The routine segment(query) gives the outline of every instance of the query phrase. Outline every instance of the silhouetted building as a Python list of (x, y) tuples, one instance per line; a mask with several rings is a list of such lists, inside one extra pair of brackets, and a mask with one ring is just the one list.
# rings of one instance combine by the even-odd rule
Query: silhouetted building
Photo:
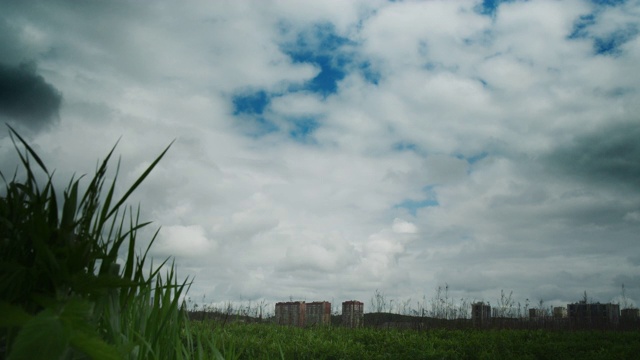
[(569, 319), (573, 322), (589, 324), (618, 324), (620, 313), (619, 305), (608, 303), (604, 304), (598, 303), (589, 303), (582, 301), (581, 302), (567, 305)]
[(541, 319), (545, 318), (545, 310), (543, 309), (535, 308), (531, 308), (533, 309), (529, 309), (529, 318), (532, 319)]
[(353, 328), (359, 327), (363, 326), (364, 312), (364, 304), (359, 301), (351, 300), (353, 301), (346, 301), (342, 303), (342, 322), (343, 326)]
[(486, 304), (483, 302), (472, 303), (472, 321), (474, 326), (480, 326), (485, 325), (490, 323), (491, 317), (491, 309), (490, 305)]
[(321, 301), (323, 302), (313, 302), (305, 304), (306, 310), (305, 318), (306, 326), (321, 325), (329, 325), (331, 322), (331, 302)]
[(632, 320), (637, 321), (640, 317), (640, 309), (636, 308), (627, 308), (621, 310), (621, 319), (628, 320)]
[(281, 325), (285, 325), (303, 327), (305, 324), (306, 305), (304, 301), (297, 301), (293, 302), (280, 302), (276, 303), (275, 308), (275, 319), (277, 324)]
[(562, 306), (558, 307), (554, 307), (553, 310), (553, 315), (554, 319), (562, 319), (567, 318), (567, 308)]

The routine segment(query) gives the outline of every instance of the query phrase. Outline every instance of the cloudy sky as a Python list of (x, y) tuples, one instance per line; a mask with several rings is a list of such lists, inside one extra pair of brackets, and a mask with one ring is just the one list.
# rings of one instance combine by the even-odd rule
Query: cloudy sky
[[(207, 302), (261, 300), (370, 300), (376, 288), (390, 299), (431, 299), (437, 286), (447, 284), (453, 297), (496, 302), (502, 288), (518, 299), (560, 304), (580, 300), (585, 289), (593, 300), (607, 302), (618, 299), (624, 282), (629, 298), (640, 301), (640, 0), (527, 1), (282, 1), (121, 2), (3, 1), (0, 5), (0, 120), (17, 128), (56, 171), (55, 178), (64, 185), (73, 173), (89, 173), (119, 139), (116, 155), (122, 158), (120, 185), (124, 188), (174, 139), (172, 148), (131, 201), (141, 205), (144, 219), (154, 221), (145, 238), (161, 226), (154, 257), (174, 256), (181, 275), (195, 277), (190, 296)], [(5, 174), (15, 170), (18, 159), (6, 129), (0, 131), (0, 166)]]

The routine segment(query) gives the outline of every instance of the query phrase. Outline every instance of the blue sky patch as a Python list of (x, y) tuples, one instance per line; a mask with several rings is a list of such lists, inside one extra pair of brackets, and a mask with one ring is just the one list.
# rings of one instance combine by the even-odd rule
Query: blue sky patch
[(320, 93), (324, 96), (337, 92), (337, 83), (345, 77), (346, 73), (337, 61), (331, 55), (320, 55), (320, 54), (308, 51), (304, 51), (302, 52), (289, 52), (288, 55), (292, 58), (294, 62), (298, 62), (311, 63), (321, 68), (320, 71), (316, 77), (302, 87), (302, 89)]
[(350, 43), (348, 39), (340, 36), (335, 33), (335, 27), (331, 24), (317, 24), (308, 31), (300, 32), (294, 44), (284, 44), (281, 49), (285, 54), (289, 55), (294, 62), (301, 63), (308, 63), (313, 64), (319, 67), (320, 71), (316, 77), (303, 86), (301, 90), (307, 90), (319, 93), (325, 96), (335, 93), (337, 90), (337, 83), (346, 76), (346, 66), (351, 63), (351, 59), (341, 52), (342, 47)]
[(572, 33), (567, 37), (570, 39), (575, 39), (584, 38), (588, 37), (588, 28), (596, 23), (594, 14), (584, 15), (579, 17), (577, 21), (574, 22), (574, 27)]
[(372, 84), (376, 85), (380, 82), (381, 76), (380, 72), (376, 71), (373, 67), (370, 62), (367, 61), (360, 64), (359, 69), (361, 71), (362, 75), (366, 81)]
[(328, 52), (332, 52), (338, 50), (343, 46), (351, 42), (349, 39), (340, 36), (336, 34), (334, 25), (330, 23), (314, 24), (308, 31), (304, 31), (297, 34), (296, 41), (293, 45), (297, 48), (303, 50), (312, 50)]
[(633, 26), (628, 26), (627, 28), (618, 30), (604, 37), (596, 37), (593, 44), (594, 52), (599, 55), (611, 55), (616, 56), (621, 54), (621, 51), (620, 47), (627, 42), (635, 38), (639, 32), (637, 27)]
[(232, 100), (234, 108), (234, 115), (248, 114), (251, 115), (259, 115), (263, 114), (264, 110), (268, 104), (270, 99), (265, 91), (256, 91), (256, 92), (234, 96)]
[(308, 117), (303, 117), (305, 118), (289, 119), (290, 124), (289, 136), (294, 140), (298, 142), (306, 143), (313, 142), (310, 139), (310, 135), (319, 127), (319, 123), (316, 118)]
[(410, 213), (415, 216), (417, 212), (417, 210), (422, 208), (429, 207), (438, 206), (439, 204), (437, 200), (433, 199), (417, 200), (419, 201), (407, 199), (398, 204), (393, 207), (396, 208), (404, 208)]
[(512, 2), (516, 0), (483, 0), (482, 4), (481, 4), (477, 10), (479, 13), (493, 17), (496, 15), (498, 8), (499, 7), (501, 3)]
[(485, 151), (481, 152), (481, 153), (469, 156), (465, 156), (461, 154), (455, 154), (456, 159), (464, 160), (465, 161), (471, 165), (472, 165), (485, 158), (490, 155), (489, 154), (489, 153)]
[[(358, 67), (352, 58), (343, 50), (344, 46), (352, 42), (348, 39), (337, 35), (333, 24), (317, 24), (295, 34), (295, 40), (281, 45), (281, 51), (290, 57), (294, 63), (300, 63), (313, 64), (319, 68), (318, 74), (312, 79), (303, 84), (291, 84), (285, 92), (309, 91), (326, 97), (337, 92), (338, 88), (338, 82), (346, 76), (348, 67), (356, 65), (356, 71), (360, 70), (367, 81), (377, 84), (380, 75), (373, 71), (369, 63), (364, 63)], [(320, 125), (319, 121), (312, 117), (306, 117), (291, 119), (270, 119), (271, 114), (265, 114), (272, 97), (283, 94), (270, 94), (262, 90), (237, 95), (232, 98), (234, 114), (244, 122), (243, 126), (249, 127), (251, 135), (258, 136), (277, 131), (287, 135), (293, 140), (298, 142), (309, 143), (313, 133)], [(278, 26), (280, 31), (284, 36), (292, 30), (292, 26), (282, 21)]]
[(425, 194), (425, 199), (419, 200), (406, 199), (399, 203), (394, 206), (394, 208), (402, 208), (408, 210), (411, 214), (415, 216), (417, 212), (417, 210), (422, 208), (438, 206), (439, 202), (437, 201), (435, 191), (434, 192), (435, 186), (433, 185), (426, 185), (422, 190)]
[(591, 0), (592, 3), (598, 5), (611, 6), (615, 6), (623, 4), (627, 1), (625, 0)]
[(477, 33), (476, 33), (471, 37), (467, 37), (462, 39), (464, 44), (468, 46), (473, 46), (477, 45), (482, 46), (490, 46), (495, 38), (495, 34), (493, 32), (490, 28)]
[(257, 137), (263, 136), (275, 132), (282, 132), (296, 142), (305, 143), (311, 143), (310, 136), (320, 125), (319, 121), (315, 118), (311, 117), (291, 118), (284, 119), (285, 123), (279, 122), (275, 122), (266, 115), (265, 111), (269, 104), (272, 96), (262, 90), (238, 95), (232, 98), (232, 101), (234, 109), (233, 114), (238, 119), (238, 123), (246, 134)]
[(255, 92), (237, 95), (232, 98), (233, 107), (234, 109), (233, 114), (242, 121), (242, 125), (247, 133), (253, 136), (261, 136), (278, 130), (278, 128), (275, 124), (264, 117), (264, 113), (265, 109), (268, 105), (270, 98), (265, 91), (260, 90)]
[(418, 147), (416, 144), (408, 142), (401, 141), (396, 143), (392, 145), (393, 150), (398, 151), (414, 151), (414, 152), (418, 151)]
[(465, 158), (465, 159), (468, 163), (472, 165), (481, 160), (485, 158), (489, 155), (488, 152), (481, 152), (481, 153)]
[[(598, 15), (602, 12), (602, 8), (597, 8), (593, 13), (580, 16), (574, 23), (572, 31), (567, 37), (569, 39), (590, 39), (593, 43), (593, 51), (595, 55), (613, 56), (617, 56), (622, 53), (621, 46), (636, 37), (640, 31), (636, 25), (628, 23), (625, 27), (622, 23), (618, 29), (608, 34), (602, 35), (595, 35), (590, 32), (590, 28), (598, 22)], [(623, 0), (592, 0), (592, 3), (600, 7), (609, 6), (617, 6), (626, 2)]]

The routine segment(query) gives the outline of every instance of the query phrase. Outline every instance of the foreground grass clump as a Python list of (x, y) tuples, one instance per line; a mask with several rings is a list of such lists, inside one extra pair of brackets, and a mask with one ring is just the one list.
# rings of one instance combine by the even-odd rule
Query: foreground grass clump
[[(2, 174), (6, 187), (0, 194), (0, 325), (0, 359), (86, 359), (172, 359), (191, 358), (207, 354), (216, 355), (215, 349), (194, 347), (186, 315), (179, 302), (187, 290), (188, 284), (178, 280), (174, 264), (150, 264), (147, 255), (155, 236), (142, 254), (136, 254), (136, 236), (138, 231), (149, 223), (139, 222), (139, 212), (124, 206), (125, 201), (148, 175), (167, 151), (168, 146), (119, 199), (115, 198), (117, 171), (111, 184), (106, 187), (107, 166), (114, 149), (102, 161), (83, 192), (79, 179), (72, 178), (60, 197), (53, 184), (52, 175), (36, 153), (18, 133), (11, 129), (11, 138), (18, 153), (24, 180), (15, 175), (9, 180)], [(44, 177), (44, 187), (37, 182)]]
[(217, 346), (226, 357), (227, 353), (237, 359), (441, 359), (636, 359), (640, 351), (640, 332), (588, 331), (508, 330), (458, 330), (438, 329), (422, 331), (366, 328), (351, 329), (339, 327), (297, 328), (264, 323), (245, 324), (233, 323), (224, 325), (210, 321), (193, 321), (192, 328), (200, 337), (215, 339)]

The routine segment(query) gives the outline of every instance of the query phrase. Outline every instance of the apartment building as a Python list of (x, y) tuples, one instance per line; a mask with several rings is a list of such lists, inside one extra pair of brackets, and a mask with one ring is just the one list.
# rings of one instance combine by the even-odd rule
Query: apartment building
[(305, 318), (306, 326), (323, 325), (331, 325), (331, 303), (326, 301), (319, 301), (317, 302), (306, 303), (306, 311)]
[(305, 326), (306, 306), (305, 301), (293, 301), (289, 302), (280, 302), (276, 303), (275, 308), (275, 319), (277, 324), (282, 325), (296, 326), (301, 327)]
[(353, 328), (360, 327), (364, 325), (364, 304), (359, 301), (352, 300), (350, 301), (346, 301), (342, 303), (342, 322), (343, 326)]

